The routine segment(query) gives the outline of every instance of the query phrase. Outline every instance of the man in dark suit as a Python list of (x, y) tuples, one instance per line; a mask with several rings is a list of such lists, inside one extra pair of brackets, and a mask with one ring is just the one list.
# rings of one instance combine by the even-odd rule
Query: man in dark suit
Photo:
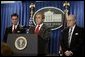
[(6, 27), (5, 34), (3, 40), (5, 42), (7, 42), (7, 38), (8, 34), (12, 34), (19, 33), (24, 33), (25, 31), (19, 24), (19, 16), (15, 13), (11, 15), (12, 26), (8, 27), (7, 29)]
[(44, 55), (48, 54), (48, 46), (50, 35), (50, 31), (45, 24), (43, 24), (44, 19), (44, 15), (41, 13), (37, 13), (35, 16), (35, 18), (36, 26), (31, 26), (29, 29), (29, 33), (34, 34), (36, 34), (38, 37), (38, 55)]
[(61, 45), (63, 53), (63, 55), (68, 56), (83, 56), (82, 53), (83, 55), (82, 51), (84, 46), (83, 45), (83, 37), (84, 39), (83, 29), (77, 26), (76, 23), (76, 19), (74, 15), (69, 15), (67, 18), (67, 28), (65, 28), (62, 32), (62, 36)]

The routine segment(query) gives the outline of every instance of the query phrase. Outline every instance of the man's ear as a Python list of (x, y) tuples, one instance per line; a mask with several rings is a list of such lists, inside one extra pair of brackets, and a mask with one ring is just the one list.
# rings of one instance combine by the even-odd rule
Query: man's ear
[(45, 16), (41, 17), (44, 19), (45, 19)]
[(43, 13), (43, 19), (45, 19), (45, 15)]

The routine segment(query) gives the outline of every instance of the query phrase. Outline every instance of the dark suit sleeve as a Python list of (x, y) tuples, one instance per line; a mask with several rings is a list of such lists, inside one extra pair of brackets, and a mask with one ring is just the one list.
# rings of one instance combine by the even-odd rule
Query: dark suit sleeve
[(65, 41), (64, 43), (65, 39), (65, 35), (66, 33), (65, 32), (67, 31), (63, 30), (61, 32), (61, 39), (60, 43), (61, 43), (62, 52), (65, 52), (66, 50), (64, 44), (65, 46)]
[(49, 46), (50, 43), (51, 31), (48, 27), (46, 30), (45, 28), (45, 32), (44, 30), (43, 35), (41, 35), (41, 37), (43, 41), (45, 44), (42, 45), (45, 45), (45, 53), (48, 54), (49, 54), (49, 48), (50, 44)]
[(44, 29), (46, 30), (42, 33), (44, 34), (40, 36), (43, 38), (43, 39), (48, 41), (51, 35), (49, 34), (51, 34), (50, 29), (46, 28), (48, 29)]
[(50, 44), (51, 34), (51, 29), (47, 28), (49, 29), (46, 29), (45, 34), (45, 39), (47, 44), (46, 45), (46, 50), (45, 48), (46, 52), (45, 50), (46, 54), (47, 54), (51, 53), (49, 51)]
[(48, 50), (49, 52), (48, 46), (49, 48), (49, 44), (50, 34), (50, 29), (43, 27), (41, 30), (40, 34), (38, 36), (39, 47), (41, 51), (39, 51), (43, 53), (44, 51), (45, 54), (49, 54)]
[(30, 34), (34, 34), (35, 26), (31, 26), (30, 28), (29, 26), (29, 32)]
[(81, 33), (82, 37), (81, 35), (82, 40), (81, 51), (81, 55), (84, 56), (85, 54), (85, 49), (84, 44), (85, 46), (84, 41), (84, 37), (85, 39), (84, 34), (84, 29), (82, 27)]

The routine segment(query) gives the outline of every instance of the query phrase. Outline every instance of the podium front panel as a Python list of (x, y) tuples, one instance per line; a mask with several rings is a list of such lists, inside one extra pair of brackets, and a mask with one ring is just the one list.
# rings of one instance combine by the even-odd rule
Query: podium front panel
[[(38, 42), (37, 35), (33, 34), (9, 34), (7, 39), (7, 43), (13, 51), (15, 56), (17, 55), (18, 57), (18, 55), (20, 56), (24, 55), (22, 56), (34, 56), (38, 54)], [(25, 41), (22, 40), (25, 39)], [(19, 41), (20, 41), (20, 42), (19, 43)], [(26, 41), (27, 41), (27, 42), (26, 43)], [(21, 44), (22, 44), (22, 45), (21, 46)], [(25, 46), (25, 44), (26, 44), (26, 45)], [(24, 47), (23, 48), (23, 46), (24, 46)]]

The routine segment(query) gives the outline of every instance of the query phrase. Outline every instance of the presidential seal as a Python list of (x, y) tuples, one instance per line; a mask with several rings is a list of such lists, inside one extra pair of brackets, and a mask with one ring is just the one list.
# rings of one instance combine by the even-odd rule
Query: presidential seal
[(21, 36), (17, 38), (16, 38), (15, 42), (15, 46), (18, 50), (22, 50), (26, 48), (27, 44), (27, 41), (25, 37)]

